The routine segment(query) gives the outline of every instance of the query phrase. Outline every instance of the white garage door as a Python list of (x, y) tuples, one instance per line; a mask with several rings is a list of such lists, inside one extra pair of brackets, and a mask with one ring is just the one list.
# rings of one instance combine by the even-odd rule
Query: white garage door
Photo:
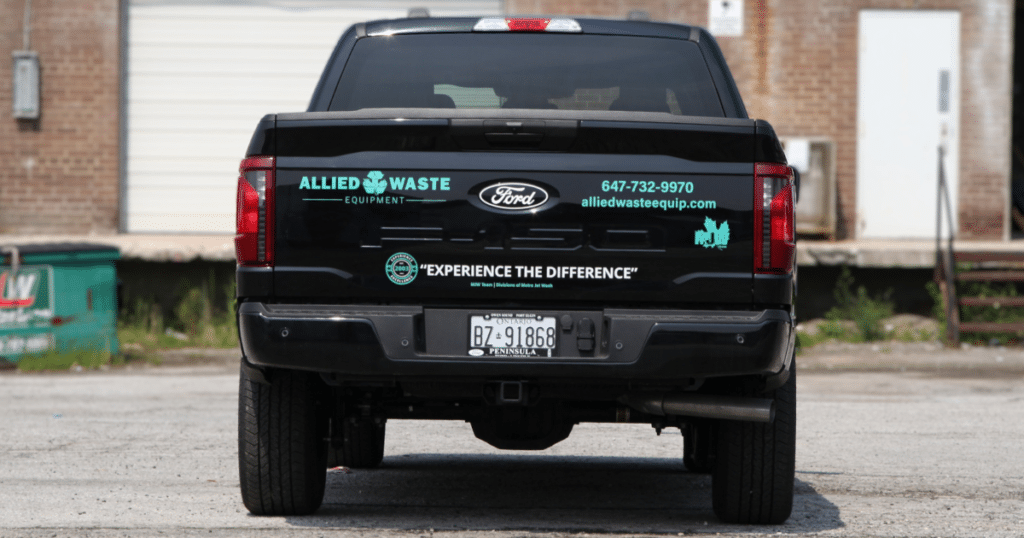
[(233, 233), (237, 168), (258, 120), (267, 113), (305, 110), (319, 76), (340, 35), (353, 23), (376, 19), (404, 17), (410, 7), (427, 7), (434, 16), (500, 14), (499, 0), (445, 0), (429, 3), (420, 1), (292, 0), (235, 1), (227, 0), (129, 0), (128, 33), (127, 170), (125, 200), (125, 230), (131, 232)]

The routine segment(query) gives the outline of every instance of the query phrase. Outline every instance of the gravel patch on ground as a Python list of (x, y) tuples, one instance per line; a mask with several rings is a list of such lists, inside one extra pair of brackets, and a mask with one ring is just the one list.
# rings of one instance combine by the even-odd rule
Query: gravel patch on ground
[(1024, 347), (988, 346), (982, 347), (963, 344), (958, 349), (951, 349), (938, 342), (911, 342), (889, 341), (870, 343), (848, 343), (831, 341), (809, 348), (801, 349), (797, 356), (797, 363), (800, 370), (822, 371), (885, 371), (918, 372), (980, 376), (1024, 375)]

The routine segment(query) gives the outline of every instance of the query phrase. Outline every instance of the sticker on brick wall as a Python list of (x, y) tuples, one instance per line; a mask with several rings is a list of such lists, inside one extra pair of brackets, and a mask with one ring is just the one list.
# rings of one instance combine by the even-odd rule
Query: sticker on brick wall
[(708, 29), (713, 36), (720, 37), (737, 37), (743, 35), (743, 20), (744, 8), (742, 0), (709, 0), (709, 19)]

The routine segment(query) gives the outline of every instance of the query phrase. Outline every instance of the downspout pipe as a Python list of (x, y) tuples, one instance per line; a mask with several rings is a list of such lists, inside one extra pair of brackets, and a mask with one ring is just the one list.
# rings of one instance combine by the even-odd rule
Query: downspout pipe
[(22, 50), (26, 51), (30, 50), (31, 22), (31, 0), (25, 0), (25, 4), (23, 16), (23, 45)]

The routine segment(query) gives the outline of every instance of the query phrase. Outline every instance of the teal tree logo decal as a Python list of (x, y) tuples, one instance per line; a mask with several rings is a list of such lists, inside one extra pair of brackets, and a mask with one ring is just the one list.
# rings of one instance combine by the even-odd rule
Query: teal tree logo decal
[(717, 248), (721, 250), (725, 249), (728, 244), (730, 236), (729, 226), (726, 220), (721, 225), (717, 225), (715, 221), (706, 216), (705, 221), (705, 230), (697, 230), (695, 233), (695, 245), (700, 245), (706, 248)]
[(372, 195), (380, 195), (385, 191), (387, 184), (383, 177), (383, 173), (380, 171), (370, 171), (367, 178), (363, 180), (363, 187), (367, 194)]

